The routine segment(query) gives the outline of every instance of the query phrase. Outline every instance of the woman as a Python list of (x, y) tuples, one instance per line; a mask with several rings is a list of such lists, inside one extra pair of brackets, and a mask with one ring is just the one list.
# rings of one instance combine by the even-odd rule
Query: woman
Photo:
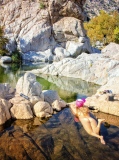
[(90, 116), (89, 108), (88, 107), (84, 105), (85, 101), (85, 100), (78, 99), (75, 104), (71, 104), (70, 107), (72, 111), (75, 116), (75, 120), (77, 121), (79, 120), (82, 124), (84, 128), (87, 132), (89, 134), (100, 139), (100, 142), (103, 144), (105, 144), (105, 142), (103, 138), (103, 136), (99, 135), (99, 130), (100, 132), (101, 123), (105, 120), (103, 119), (98, 119), (98, 122), (93, 118)]

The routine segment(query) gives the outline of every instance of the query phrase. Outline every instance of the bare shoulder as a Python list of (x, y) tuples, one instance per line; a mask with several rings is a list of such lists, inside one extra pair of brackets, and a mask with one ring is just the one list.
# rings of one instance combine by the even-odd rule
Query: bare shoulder
[(68, 103), (70, 109), (71, 108), (75, 108), (76, 106), (76, 102), (74, 101), (75, 102)]
[(72, 110), (75, 115), (76, 111), (76, 102), (75, 101), (68, 104), (70, 109)]

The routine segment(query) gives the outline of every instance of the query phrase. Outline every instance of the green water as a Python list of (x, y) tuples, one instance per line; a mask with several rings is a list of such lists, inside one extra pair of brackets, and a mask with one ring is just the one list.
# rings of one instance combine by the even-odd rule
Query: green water
[[(42, 75), (37, 75), (36, 78), (38, 82), (42, 85), (42, 90), (56, 90), (61, 98), (68, 102), (74, 101), (76, 98), (80, 98), (90, 96), (96, 93), (96, 91), (99, 87), (100, 86), (90, 83), (89, 83), (80, 79), (71, 78), (63, 77), (50, 76)], [(4, 66), (0, 66), (0, 83), (9, 83), (11, 86), (15, 88), (17, 82), (20, 77), (24, 75), (25, 71), (26, 71), (34, 69), (41, 68), (47, 65), (48, 64), (42, 63), (33, 64), (29, 63), (23, 63), (22, 65), (14, 64), (8, 64), (10, 65), (5, 64)]]

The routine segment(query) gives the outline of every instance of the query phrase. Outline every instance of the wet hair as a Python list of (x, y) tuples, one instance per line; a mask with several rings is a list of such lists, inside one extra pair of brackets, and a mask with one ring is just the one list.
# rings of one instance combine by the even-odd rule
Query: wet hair
[(78, 106), (76, 109), (76, 115), (74, 116), (78, 117), (78, 114), (79, 116), (82, 112), (85, 117), (89, 112), (89, 108), (88, 107), (84, 105), (84, 106), (79, 108)]

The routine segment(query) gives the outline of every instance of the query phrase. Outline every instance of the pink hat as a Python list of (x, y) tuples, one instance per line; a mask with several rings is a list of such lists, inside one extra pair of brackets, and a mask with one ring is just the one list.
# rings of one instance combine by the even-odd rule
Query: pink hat
[(76, 106), (80, 108), (81, 106), (82, 108), (86, 100), (84, 99), (77, 99), (76, 102)]

